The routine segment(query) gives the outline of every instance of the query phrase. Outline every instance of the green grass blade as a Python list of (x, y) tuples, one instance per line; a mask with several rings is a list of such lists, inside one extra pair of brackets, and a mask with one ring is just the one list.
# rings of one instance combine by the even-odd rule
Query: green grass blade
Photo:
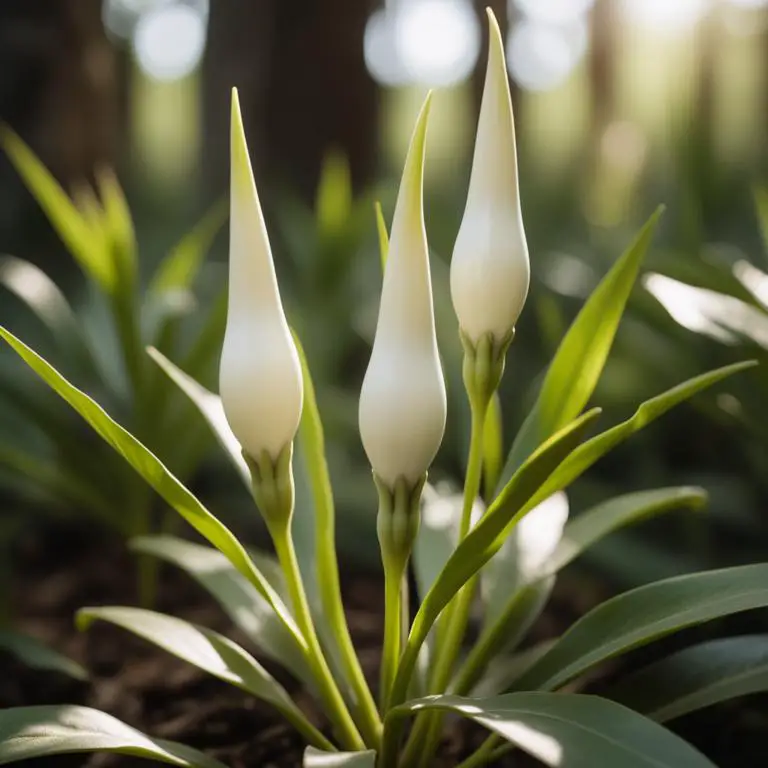
[(635, 712), (608, 700), (594, 696), (576, 694), (517, 693), (484, 699), (449, 696), (435, 696), (409, 702), (393, 711), (387, 719), (402, 718), (427, 709), (445, 711), (468, 718), (497, 734), (551, 768), (690, 768), (715, 768), (713, 764), (693, 747), (667, 729)]
[(72, 705), (55, 705), (11, 708), (0, 710), (0, 764), (64, 754), (101, 752), (118, 753), (188, 768), (227, 768), (224, 764), (190, 747), (166, 740), (151, 738), (108, 714), (91, 708)]
[(19, 174), (49, 220), (55, 231), (87, 276), (95, 280), (105, 292), (112, 293), (117, 276), (109, 249), (104, 247), (105, 243), (92, 229), (81, 213), (56, 180), (29, 148), (13, 131), (6, 127), (0, 130), (0, 143)]
[(522, 689), (557, 689), (598, 664), (682, 629), (746, 610), (768, 606), (768, 564), (758, 564), (692, 574), (659, 581), (622, 594), (599, 605), (574, 624), (558, 641), (516, 684)]
[(205, 538), (225, 555), (242, 574), (263, 594), (290, 632), (300, 639), (301, 635), (287, 608), (260, 572), (237, 539), (143, 444), (111, 418), (98, 404), (71, 384), (48, 363), (8, 331), (0, 326), (0, 334), (33, 371), (82, 416), (90, 426), (130, 464), (162, 498)]
[(659, 208), (644, 226), (633, 243), (618, 260), (589, 297), (563, 339), (549, 367), (535, 405), (516, 436), (498, 483), (503, 485), (531, 452), (550, 435), (577, 416), (587, 404), (602, 373), (628, 299), (637, 277), (639, 269), (663, 209)]

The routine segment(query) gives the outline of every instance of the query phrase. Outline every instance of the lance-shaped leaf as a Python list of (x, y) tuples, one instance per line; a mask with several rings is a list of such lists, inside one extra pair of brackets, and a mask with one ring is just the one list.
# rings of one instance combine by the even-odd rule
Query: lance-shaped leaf
[(556, 689), (600, 663), (687, 627), (699, 624), (732, 614), (768, 605), (768, 563), (703, 572), (659, 581), (622, 594), (599, 605), (574, 624), (558, 641), (515, 685), (521, 689)]
[(507, 481), (522, 462), (542, 441), (581, 412), (594, 391), (607, 359), (629, 296), (637, 277), (638, 271), (663, 209), (659, 208), (653, 215), (640, 232), (634, 242), (613, 266), (587, 300), (563, 339), (549, 367), (535, 405), (517, 435), (502, 472), (499, 487)]
[(629, 419), (587, 440), (567, 457), (546, 481), (529, 503), (529, 508), (533, 508), (554, 493), (565, 488), (569, 485), (600, 459), (621, 443), (660, 417), (672, 408), (704, 390), (734, 374), (752, 367), (758, 363), (754, 361), (745, 361), (713, 370), (688, 380), (655, 397), (643, 402)]
[(14, 132), (4, 127), (0, 133), (0, 143), (28, 188), (46, 215), (55, 231), (87, 276), (95, 280), (105, 292), (110, 293), (114, 290), (117, 278), (117, 271), (109, 249), (105, 247), (105, 242), (94, 230), (56, 180), (29, 148)]
[(324, 752), (312, 747), (308, 747), (304, 754), (303, 763), (303, 768), (375, 768), (376, 762), (376, 755), (375, 751), (349, 752)]
[(29, 667), (36, 669), (61, 673), (76, 679), (84, 680), (88, 679), (88, 674), (82, 666), (45, 645), (38, 640), (26, 634), (10, 630), (0, 630), (0, 651), (6, 651), (12, 654)]
[(754, 693), (768, 691), (768, 634), (734, 637), (712, 640), (681, 650), (626, 677), (604, 694), (608, 697), (659, 721), (667, 721), (730, 699)]
[(37, 758), (72, 753), (112, 752), (188, 768), (227, 768), (222, 763), (190, 747), (167, 740), (152, 738), (101, 711), (81, 706), (57, 705), (12, 708), (0, 710), (0, 765)]
[(552, 768), (590, 768), (614, 766), (624, 768), (715, 768), (710, 761), (689, 744), (657, 723), (611, 701), (594, 696), (575, 694), (553, 694), (535, 692), (511, 694), (485, 699), (450, 696), (433, 696), (409, 702), (393, 710), (388, 717), (388, 721), (429, 709), (446, 711), (468, 718), (490, 730)]
[(311, 743), (327, 749), (332, 745), (307, 719), (283, 687), (248, 653), (237, 644), (216, 632), (164, 614), (140, 608), (107, 606), (82, 608), (75, 619), (79, 630), (85, 630), (95, 621), (105, 621), (127, 630), (209, 674), (235, 686), (270, 704)]
[(228, 424), (220, 397), (201, 385), (172, 362), (157, 349), (151, 347), (146, 350), (150, 356), (171, 380), (189, 399), (199, 411), (209, 426), (214, 436), (234, 466), (249, 492), (251, 492), (251, 478), (249, 469), (243, 457), (240, 444)]
[(441, 612), (459, 590), (500, 548), (506, 531), (514, 522), (517, 511), (521, 509), (559, 463), (575, 449), (587, 428), (600, 413), (596, 408), (578, 419), (544, 443), (521, 467), (490, 508), (456, 549), (425, 597), (416, 615), (400, 663), (391, 698), (393, 705), (402, 703), (420, 649)]
[[(309, 672), (299, 647), (277, 617), (267, 601), (245, 577), (218, 550), (171, 536), (137, 537), (130, 542), (130, 548), (137, 552), (157, 557), (182, 569), (215, 598), (234, 623), (253, 643), (263, 654), (284, 666), (298, 678), (306, 682), (311, 679)], [(267, 563), (259, 563), (260, 569), (268, 579), (271, 575)], [(280, 593), (280, 586), (270, 579), (273, 587)]]
[(108, 444), (112, 446), (155, 490), (175, 510), (229, 559), (233, 564), (264, 596), (289, 631), (304, 648), (304, 640), (286, 606), (260, 572), (232, 532), (204, 507), (200, 501), (138, 440), (116, 422), (94, 401), (71, 384), (48, 363), (4, 328), (0, 327), (0, 334), (14, 350), (53, 390), (76, 410)]

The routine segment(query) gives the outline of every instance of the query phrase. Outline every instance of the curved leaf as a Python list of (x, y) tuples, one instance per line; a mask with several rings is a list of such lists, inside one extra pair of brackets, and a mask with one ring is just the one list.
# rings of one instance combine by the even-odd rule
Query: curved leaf
[(111, 418), (98, 404), (71, 384), (48, 363), (4, 328), (0, 326), (0, 334), (14, 350), (48, 385), (77, 411), (107, 443), (111, 445), (155, 490), (158, 494), (200, 533), (227, 557), (233, 564), (264, 596), (289, 631), (304, 648), (304, 640), (286, 606), (256, 567), (238, 540), (143, 444)]
[(272, 705), (311, 743), (327, 748), (332, 745), (308, 721), (282, 686), (249, 654), (237, 644), (216, 632), (164, 614), (140, 608), (107, 606), (103, 607), (86, 607), (77, 612), (76, 621), (79, 630), (86, 630), (96, 619), (116, 625), (144, 639), (207, 673), (239, 688)]
[(205, 419), (218, 442), (228, 456), (250, 493), (251, 489), (251, 474), (243, 457), (241, 446), (228, 424), (220, 397), (208, 390), (183, 371), (158, 350), (149, 346), (147, 353), (170, 379), (189, 399)]
[(659, 208), (646, 223), (632, 244), (613, 266), (590, 296), (569, 328), (551, 362), (535, 404), (516, 437), (502, 472), (499, 487), (506, 483), (514, 472), (539, 444), (579, 414), (586, 405), (596, 386), (605, 364), (628, 299), (637, 277), (638, 271), (663, 209)]
[(667, 721), (720, 702), (749, 694), (768, 691), (768, 635), (748, 635), (708, 641), (679, 651), (624, 678), (607, 692), (606, 696), (659, 721)]
[(204, 258), (229, 215), (228, 201), (220, 200), (211, 207), (191, 230), (175, 245), (160, 263), (152, 278), (147, 294), (156, 296), (169, 291), (176, 291), (189, 289), (195, 281)]
[[(267, 656), (285, 667), (301, 680), (307, 681), (311, 679), (300, 648), (274, 613), (267, 601), (241, 573), (237, 571), (228, 559), (216, 549), (170, 536), (152, 536), (132, 539), (129, 544), (130, 548), (137, 552), (157, 557), (182, 569), (215, 598), (236, 626)], [(262, 572), (269, 574), (269, 570), (260, 563)], [(272, 581), (273, 587), (280, 593), (279, 585)]]
[(485, 699), (468, 698), (453, 696), (433, 696), (409, 702), (394, 709), (388, 718), (401, 718), (426, 709), (442, 710), (463, 716), (487, 728), (552, 768), (593, 768), (597, 766), (629, 768), (715, 768), (710, 761), (685, 741), (658, 724), (614, 702), (594, 696), (577, 694), (516, 693)]
[(376, 762), (376, 755), (375, 751), (351, 752), (324, 752), (309, 746), (304, 754), (303, 763), (303, 768), (375, 768)]
[(515, 685), (522, 689), (556, 689), (600, 663), (684, 628), (735, 613), (768, 605), (768, 564), (758, 564), (705, 572), (667, 579), (627, 592), (602, 603), (575, 623), (558, 641)]
[(114, 752), (190, 768), (227, 768), (222, 763), (190, 747), (167, 740), (151, 738), (108, 714), (91, 708), (71, 705), (55, 705), (12, 708), (0, 711), (0, 765), (35, 758), (71, 753)]
[(677, 405), (701, 391), (710, 387), (734, 374), (757, 365), (756, 361), (745, 361), (716, 369), (688, 380), (642, 403), (629, 419), (587, 440), (569, 455), (551, 475), (529, 503), (529, 507), (534, 506), (556, 492), (565, 488), (611, 450)]
[(112, 255), (104, 240), (95, 232), (72, 201), (49, 171), (24, 142), (10, 129), (4, 127), (0, 133), (0, 143), (27, 187), (44, 212), (59, 237), (85, 273), (99, 284), (104, 291), (111, 294), (114, 290), (117, 277)]
[(546, 573), (557, 573), (577, 558), (587, 549), (604, 537), (626, 526), (681, 507), (688, 507), (692, 509), (702, 509), (706, 502), (707, 494), (704, 489), (695, 487), (672, 487), (631, 493), (612, 498), (569, 520), (557, 547), (548, 559), (544, 567)]
[(34, 637), (18, 632), (10, 630), (0, 630), (0, 650), (9, 652), (31, 668), (61, 673), (79, 680), (84, 680), (88, 679), (88, 673), (82, 666), (45, 645)]
[(393, 705), (404, 701), (406, 687), (421, 648), (438, 616), (463, 586), (501, 547), (506, 533), (519, 517), (519, 512), (559, 463), (575, 449), (587, 428), (598, 415), (600, 410), (594, 409), (575, 421), (548, 440), (525, 462), (485, 514), (455, 550), (420, 605), (401, 659), (391, 698)]

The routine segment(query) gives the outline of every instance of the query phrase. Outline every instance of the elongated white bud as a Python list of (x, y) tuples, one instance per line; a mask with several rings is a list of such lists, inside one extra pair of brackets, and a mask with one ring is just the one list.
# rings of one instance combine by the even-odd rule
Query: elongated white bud
[(220, 366), (220, 392), (227, 420), (246, 453), (258, 460), (266, 450), (274, 462), (295, 436), (301, 417), (303, 390), (300, 362), (285, 317), (278, 288), (270, 246), (255, 184), (242, 122), (237, 92), (233, 88), (231, 122), (231, 170), (229, 288), (228, 314)]
[(461, 330), (476, 345), (482, 336), (490, 332), (497, 343), (513, 330), (527, 297), (530, 279), (528, 251), (520, 207), (514, 122), (501, 33), (493, 13), (488, 9), (490, 40), (488, 61), (466, 207), (454, 248), (450, 271), (451, 295)]
[(377, 328), (370, 362), (363, 382), (359, 407), (359, 424), (364, 447), (372, 467), (381, 482), (393, 489), (398, 478), (403, 477), (412, 487), (424, 476), (442, 441), (446, 418), (446, 395), (436, 340), (428, 248), (423, 215), (423, 170), (427, 121), (430, 100), (428, 96), (417, 121), (406, 161), (395, 210), (384, 277)]

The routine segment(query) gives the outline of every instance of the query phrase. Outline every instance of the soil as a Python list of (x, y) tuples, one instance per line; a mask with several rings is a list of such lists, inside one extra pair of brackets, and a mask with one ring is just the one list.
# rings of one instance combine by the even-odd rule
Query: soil
[[(46, 539), (27, 542), (19, 554), (12, 597), (17, 627), (39, 638), (84, 665), (91, 674), (91, 681), (84, 683), (30, 669), (0, 654), (0, 707), (74, 702), (102, 709), (152, 735), (185, 743), (205, 751), (233, 768), (300, 767), (304, 746), (300, 738), (271, 708), (115, 627), (98, 623), (82, 635), (73, 628), (72, 616), (83, 605), (134, 604), (133, 560), (118, 543), (85, 532), (58, 531)], [(723, 768), (750, 768), (768, 763), (764, 734), (768, 728), (764, 699), (753, 707), (734, 702), (681, 720), (675, 728)], [(347, 573), (342, 580), (351, 631), (367, 676), (376, 681), (382, 631), (382, 587), (376, 578)], [(215, 629), (248, 646), (211, 598), (176, 568), (162, 568), (156, 608)], [(560, 587), (534, 632), (539, 639), (559, 633), (596, 600), (595, 593), (582, 587), (569, 592), (567, 583)], [(444, 742), (436, 767), (454, 766), (486, 737), (486, 731), (458, 723)], [(70, 756), (25, 762), (28, 766), (109, 768), (148, 765), (147, 761), (116, 755)], [(322, 716), (311, 700), (283, 671), (262, 660), (317, 725), (323, 726)], [(517, 753), (494, 763), (501, 768), (525, 768), (539, 764)]]

